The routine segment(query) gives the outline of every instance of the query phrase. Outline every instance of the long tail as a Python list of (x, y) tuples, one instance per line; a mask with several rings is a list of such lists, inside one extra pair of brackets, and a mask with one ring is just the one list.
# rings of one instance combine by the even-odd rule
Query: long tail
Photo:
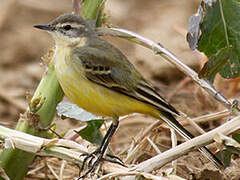
[[(161, 114), (160, 118), (166, 122), (169, 126), (175, 130), (183, 137), (188, 140), (189, 140), (195, 137), (188, 131), (175, 119), (173, 115), (168, 112), (161, 112)], [(209, 150), (205, 147), (201, 147), (197, 149), (207, 158), (212, 162), (213, 162), (216, 167), (220, 169), (223, 169), (224, 166), (222, 162), (213, 154), (212, 154), (210, 150)]]

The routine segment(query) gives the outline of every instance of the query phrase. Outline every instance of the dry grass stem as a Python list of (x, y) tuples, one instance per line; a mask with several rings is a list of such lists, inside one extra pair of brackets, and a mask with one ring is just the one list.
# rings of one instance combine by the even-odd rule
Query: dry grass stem
[(146, 138), (153, 148), (157, 153), (158, 154), (162, 153), (161, 152), (160, 150), (154, 142), (148, 137)]
[[(205, 115), (194, 118), (192, 118), (193, 121), (197, 123), (206, 122), (212, 121), (214, 120), (223, 118), (228, 116), (232, 113), (227, 109), (224, 110), (219, 112), (212, 113)], [(183, 124), (185, 124), (184, 122)]]
[[(176, 133), (174, 129), (170, 128), (171, 135), (172, 147), (173, 148), (177, 146), (177, 138)], [(177, 160), (173, 161), (172, 162), (173, 169), (174, 173), (173, 171), (174, 175), (176, 173), (177, 165)]]
[(126, 162), (130, 162), (132, 160), (130, 159), (134, 157), (134, 156), (138, 151), (138, 150), (142, 148), (143, 147), (139, 144), (142, 144), (139, 142), (143, 142), (143, 139), (147, 137), (145, 136), (148, 136), (152, 130), (153, 129), (160, 125), (163, 122), (159, 121), (155, 121), (154, 123), (147, 127), (145, 131), (140, 133), (139, 134), (141, 135), (137, 136), (138, 138), (133, 140), (129, 148), (128, 152), (129, 152), (127, 157), (126, 160), (125, 158)]
[[(143, 131), (145, 132), (138, 133), (141, 135), (137, 136), (138, 138), (133, 140), (130, 146), (128, 151), (129, 153), (128, 152), (129, 157), (127, 158), (125, 159), (128, 161), (131, 159), (127, 159), (130, 158), (133, 154), (131, 153), (136, 152), (137, 152), (137, 148), (140, 148), (140, 146), (136, 147), (136, 143), (137, 144), (139, 145), (141, 141), (143, 141), (144, 138), (149, 135), (152, 130), (153, 129), (160, 125), (163, 122), (159, 121), (155, 121), (155, 122), (146, 128), (147, 129)], [(122, 126), (122, 123), (121, 124)]]
[(219, 133), (226, 134), (224, 135), (230, 134), (234, 132), (239, 129), (240, 129), (240, 116), (238, 116), (215, 129), (208, 132), (200, 136), (194, 138), (188, 141), (160, 154), (137, 165), (134, 169), (135, 170), (139, 171), (150, 172), (153, 170), (162, 166), (168, 162), (173, 160), (177, 158), (198, 147), (211, 143), (216, 135)]
[(13, 147), (29, 152), (36, 153), (47, 156), (52, 154), (53, 155), (59, 155), (59, 157), (71, 159), (75, 159), (79, 161), (81, 153), (85, 153), (89, 151), (88, 150), (87, 148), (73, 141), (62, 139), (47, 139), (34, 136), (21, 132), (17, 131), (1, 126), (0, 127), (0, 135), (2, 139), (7, 139), (9, 143), (7, 146)]
[(139, 123), (144, 124), (150, 124), (156, 122), (156, 120), (154, 119), (148, 119), (147, 122), (145, 118), (144, 117), (143, 119), (141, 115), (137, 115), (141, 118), (138, 119), (131, 119), (131, 120), (130, 122), (128, 118), (128, 120), (121, 121), (121, 125), (124, 126), (132, 125), (137, 124), (141, 124)]
[(3, 178), (5, 180), (10, 180), (10, 179), (2, 167), (0, 165), (0, 170), (1, 178)]
[(185, 114), (181, 112), (180, 112), (182, 119), (183, 117), (186, 121), (187, 119), (187, 122), (201, 134), (204, 134), (205, 132), (194, 120), (190, 118)]
[(64, 160), (62, 160), (60, 171), (59, 176), (59, 180), (63, 180), (63, 173), (67, 162)]
[(28, 171), (27, 175), (36, 174), (37, 171), (39, 171), (45, 167), (45, 165), (41, 165), (33, 169)]
[(143, 140), (146, 136), (150, 134), (152, 130), (162, 124), (162, 122), (158, 120), (156, 121), (146, 128), (142, 134), (141, 132), (141, 136), (138, 137), (135, 141), (135, 143), (138, 143)]
[(125, 163), (129, 163), (135, 159), (137, 159), (142, 153), (141, 149), (143, 148), (145, 141), (146, 143), (146, 138), (148, 137), (145, 137), (144, 139), (135, 146), (133, 146), (134, 148), (129, 150), (127, 156), (124, 160)]
[(110, 179), (116, 177), (122, 177), (119, 179), (126, 180), (129, 178), (127, 177), (124, 176), (142, 176), (148, 179), (157, 180), (169, 180), (168, 178), (157, 176), (144, 172), (142, 172), (132, 171), (127, 168), (125, 168), (119, 165), (115, 164), (108, 163), (104, 163), (103, 165), (103, 169), (110, 173), (107, 174), (97, 179), (98, 180)]
[[(201, 123), (206, 122), (213, 121), (215, 120), (224, 118), (230, 115), (232, 113), (227, 109), (225, 109), (225, 110), (208, 114), (197, 117), (184, 120), (183, 120), (181, 124), (184, 126), (189, 125), (190, 123), (189, 121), (197, 123)], [(141, 123), (146, 124), (155, 123), (160, 122), (153, 119), (148, 119), (147, 121), (144, 119), (138, 119), (136, 120), (134, 119), (130, 121), (128, 121), (128, 117), (127, 117), (120, 121), (122, 126)], [(196, 130), (202, 134), (203, 132), (202, 130), (198, 130), (198, 129), (196, 125)], [(141, 117), (141, 115), (137, 114), (135, 114), (134, 117), (138, 116)], [(183, 112), (183, 117), (187, 117), (186, 116)], [(151, 130), (151, 127), (147, 127), (150, 128)], [(146, 131), (148, 131), (147, 128)], [(143, 137), (145, 136), (140, 136)], [(193, 126), (195, 126), (194, 124)], [(138, 140), (137, 142), (139, 142)]]
[(46, 164), (47, 166), (50, 171), (56, 179), (60, 179), (59, 178), (57, 174), (52, 167), (52, 166), (47, 163)]

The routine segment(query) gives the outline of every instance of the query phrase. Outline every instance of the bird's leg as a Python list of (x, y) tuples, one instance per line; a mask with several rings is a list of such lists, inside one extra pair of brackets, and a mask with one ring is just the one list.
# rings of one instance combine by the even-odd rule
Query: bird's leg
[(106, 160), (103, 157), (103, 156), (105, 153), (112, 136), (114, 136), (113, 135), (117, 128), (119, 123), (118, 119), (116, 118), (111, 125), (103, 139), (103, 140), (99, 148), (92, 153), (90, 154), (84, 154), (84, 156), (86, 156), (83, 161), (82, 166), (80, 169), (80, 173), (84, 168), (85, 164), (89, 159), (89, 163), (88, 164), (90, 165), (95, 157), (97, 157), (97, 158), (87, 172), (82, 175), (79, 179), (86, 177), (87, 175), (93, 171), (102, 160)]
[(94, 158), (98, 155), (96, 154), (99, 154), (104, 146), (105, 142), (106, 144), (106, 139), (110, 137), (109, 136), (112, 130), (113, 126), (113, 124), (111, 124), (111, 125), (103, 139), (99, 147), (93, 152), (89, 154), (88, 153), (80, 155), (82, 156), (86, 156), (83, 161), (82, 164), (81, 169), (80, 167), (80, 172), (82, 171), (84, 167), (86, 162), (87, 162), (88, 159), (90, 159), (88, 165), (89, 166)]
[[(108, 138), (112, 128), (114, 127), (112, 127), (113, 125), (112, 123), (111, 125), (103, 139), (99, 147), (94, 151), (95, 152), (90, 153), (95, 155), (99, 153), (103, 147), (107, 138)], [(86, 153), (87, 154), (83, 154), (80, 156), (92, 156), (90, 154)]]

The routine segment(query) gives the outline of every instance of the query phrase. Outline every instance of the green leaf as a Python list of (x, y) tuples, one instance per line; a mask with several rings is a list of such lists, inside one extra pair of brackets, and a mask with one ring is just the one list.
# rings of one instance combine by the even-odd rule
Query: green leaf
[(224, 148), (224, 149), (216, 153), (216, 156), (224, 163), (225, 167), (230, 165), (230, 163), (232, 155), (235, 155), (240, 156), (240, 143), (239, 145), (240, 139), (240, 134), (236, 133), (234, 134), (233, 134), (232, 138), (219, 134), (217, 138), (215, 139), (217, 143), (222, 144)]
[(233, 154), (229, 151), (227, 150), (223, 150), (218, 152), (215, 154), (222, 162), (223, 162), (225, 167), (229, 166), (230, 164), (231, 158)]
[(238, 142), (239, 144), (240, 142), (240, 134), (238, 133), (236, 133), (232, 135), (232, 138)]
[(82, 4), (82, 16), (86, 19), (92, 19), (96, 20), (96, 25), (98, 26), (102, 25), (101, 24), (102, 19), (101, 21), (102, 16), (101, 16), (104, 6), (104, 4), (106, 0), (90, 0), (86, 1), (84, 0)]
[(76, 134), (77, 133), (83, 138), (88, 141), (92, 143), (100, 145), (99, 144), (101, 143), (102, 139), (102, 135), (99, 130), (99, 129), (103, 123), (105, 121), (103, 120), (94, 120), (87, 122), (87, 127), (77, 132), (76, 130)]
[(229, 166), (231, 161), (232, 155), (238, 155), (239, 157), (240, 153), (240, 150), (238, 148), (231, 146), (226, 146), (224, 150), (220, 151), (215, 154), (224, 164), (225, 167)]
[(198, 75), (200, 78), (204, 78), (209, 80), (212, 84), (217, 73), (221, 71), (229, 61), (232, 54), (232, 48), (231, 46), (220, 49), (216, 54), (216, 55), (211, 56), (208, 61), (204, 64), (204, 66), (201, 70)]
[[(221, 76), (225, 78), (237, 78), (240, 74), (240, 53), (239, 49), (240, 45), (240, 25), (239, 21), (240, 17), (240, 5), (239, 1), (235, 0), (215, 0), (217, 1), (212, 1), (208, 3), (205, 3), (205, 15), (203, 21), (201, 25), (201, 31), (202, 33), (199, 40), (198, 45), (198, 49), (203, 52), (209, 57), (214, 56), (221, 49), (228, 46), (232, 45), (232, 55), (229, 61), (220, 72)], [(222, 14), (221, 12), (222, 9)]]

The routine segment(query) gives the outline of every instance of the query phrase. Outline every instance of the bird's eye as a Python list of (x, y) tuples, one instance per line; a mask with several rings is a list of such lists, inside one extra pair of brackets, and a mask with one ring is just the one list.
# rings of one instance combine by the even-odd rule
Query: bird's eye
[(63, 27), (65, 31), (66, 30), (67, 31), (71, 29), (72, 28), (71, 25), (67, 25)]

